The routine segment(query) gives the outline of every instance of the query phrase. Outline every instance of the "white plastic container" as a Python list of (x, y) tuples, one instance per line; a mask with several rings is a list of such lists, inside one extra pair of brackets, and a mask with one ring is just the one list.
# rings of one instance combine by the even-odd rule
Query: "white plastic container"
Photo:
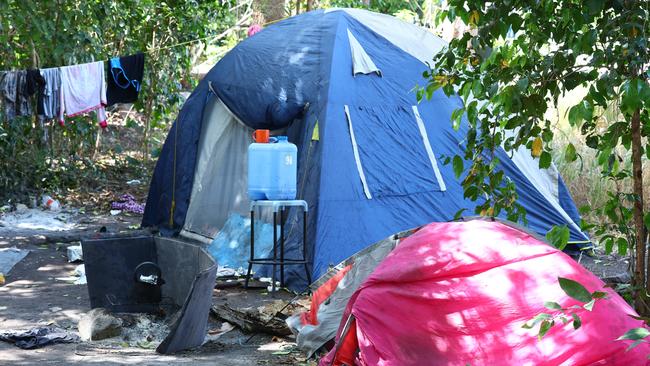
[(248, 149), (248, 192), (250, 200), (291, 200), (295, 199), (297, 190), (297, 146), (289, 142), (286, 136), (278, 136), (275, 142), (267, 143), (252, 143)]

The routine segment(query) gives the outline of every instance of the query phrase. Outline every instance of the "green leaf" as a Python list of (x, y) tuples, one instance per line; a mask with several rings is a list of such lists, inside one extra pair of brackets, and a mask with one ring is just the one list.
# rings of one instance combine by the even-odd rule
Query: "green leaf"
[(568, 120), (571, 126), (577, 126), (580, 121), (581, 112), (580, 111), (580, 105), (572, 106), (569, 110), (568, 116)]
[(593, 309), (593, 307), (595, 303), (596, 299), (593, 299), (587, 303), (583, 306), (585, 310), (592, 311)]
[(572, 162), (576, 160), (577, 158), (575, 146), (571, 143), (569, 143), (566, 148), (565, 151), (565, 160), (568, 162)]
[(419, 104), (423, 99), (425, 91), (426, 90), (422, 88), (418, 88), (416, 91), (416, 99)]
[(623, 92), (621, 100), (621, 110), (626, 113), (631, 114), (636, 110), (642, 108), (642, 100), (641, 95), (644, 81), (637, 78), (624, 82), (621, 88)]
[(606, 292), (596, 291), (591, 294), (591, 295), (593, 299), (603, 299), (607, 298), (607, 294)]
[(551, 166), (552, 158), (550, 153), (546, 151), (543, 151), (540, 156), (539, 161), (539, 167), (542, 169), (546, 169), (550, 167)]
[(619, 340), (640, 340), (646, 338), (649, 334), (650, 336), (650, 331), (645, 328), (641, 327), (639, 328), (635, 328), (628, 331), (623, 335), (616, 339)]
[(582, 323), (580, 318), (577, 314), (573, 313), (572, 314), (573, 322), (573, 326), (575, 330), (579, 329), (580, 328)]
[(566, 246), (570, 237), (570, 231), (566, 225), (557, 225), (552, 227), (552, 228), (546, 235), (547, 240), (555, 247), (559, 249), (559, 250), (563, 250)]
[(451, 120), (455, 120), (460, 119), (465, 112), (464, 108), (458, 108), (453, 111), (451, 115)]
[(586, 0), (586, 4), (590, 14), (593, 15), (599, 14), (602, 10), (604, 6), (604, 0)]
[(553, 310), (560, 310), (562, 309), (561, 305), (555, 302), (549, 301), (548, 302), (544, 302), (544, 306), (548, 309)]
[(597, 161), (599, 165), (603, 166), (604, 165), (609, 161), (611, 154), (612, 149), (610, 148), (606, 148), (599, 152)]
[(553, 321), (545, 320), (543, 320), (540, 326), (540, 329), (538, 335), (538, 339), (540, 340), (544, 337), (554, 324)]
[(472, 123), (476, 120), (478, 116), (477, 103), (476, 101), (472, 101), (466, 108), (468, 121)]
[(520, 92), (522, 92), (526, 90), (529, 84), (529, 80), (527, 77), (523, 77), (517, 82), (517, 86)]
[(612, 238), (606, 238), (608, 239), (604, 239), (605, 249), (606, 254), (611, 254), (613, 249), (614, 241)]
[(621, 237), (617, 239), (617, 243), (618, 253), (620, 256), (625, 256), (627, 253), (628, 247), (628, 243), (626, 239)]
[(453, 163), (452, 161), (453, 168), (456, 178), (460, 178), (460, 177), (463, 172), (464, 168), (464, 164), (462, 159), (459, 155), (455, 155), (453, 158)]
[(593, 114), (593, 106), (588, 100), (583, 100), (578, 104), (570, 108), (568, 116), (569, 123), (573, 126), (578, 126), (583, 120), (588, 122), (592, 120)]
[(553, 317), (549, 314), (545, 313), (541, 313), (537, 315), (534, 318), (527, 322), (522, 326), (522, 328), (527, 329), (531, 329), (541, 321), (548, 319), (550, 319)]
[(577, 282), (573, 280), (567, 278), (559, 277), (558, 279), (560, 286), (565, 293), (569, 296), (581, 302), (587, 303), (593, 299), (590, 293), (584, 286)]

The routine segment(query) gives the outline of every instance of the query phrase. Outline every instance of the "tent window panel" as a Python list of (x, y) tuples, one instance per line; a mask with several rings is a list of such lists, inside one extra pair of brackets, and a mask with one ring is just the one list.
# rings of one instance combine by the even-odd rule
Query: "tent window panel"
[(208, 104), (205, 109), (191, 198), (184, 227), (185, 230), (211, 238), (222, 228), (229, 215), (234, 212), (244, 215), (248, 215), (247, 176), (247, 154), (251, 130), (238, 122), (221, 101), (216, 99)]
[(437, 178), (434, 170), (411, 106), (388, 106), (376, 107), (356, 106), (350, 108), (351, 117), (354, 122), (354, 130), (360, 158), (369, 190), (373, 197), (381, 197), (398, 196), (421, 192), (444, 190)]

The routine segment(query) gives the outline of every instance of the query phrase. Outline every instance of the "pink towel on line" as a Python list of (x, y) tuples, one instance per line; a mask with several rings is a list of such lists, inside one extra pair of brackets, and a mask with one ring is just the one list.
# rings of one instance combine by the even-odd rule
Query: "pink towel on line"
[(97, 111), (97, 116), (98, 122), (103, 129), (107, 126), (105, 109), (106, 101), (106, 87), (104, 75), (104, 61), (99, 61), (90, 63), (61, 67), (61, 86), (60, 90), (61, 100), (59, 114), (59, 123), (63, 126), (65, 122), (64, 116), (72, 117), (93, 111)]

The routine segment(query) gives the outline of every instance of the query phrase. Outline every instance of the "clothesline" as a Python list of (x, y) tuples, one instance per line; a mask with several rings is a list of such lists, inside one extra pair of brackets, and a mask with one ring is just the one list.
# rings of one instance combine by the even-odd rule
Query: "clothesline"
[[(248, 16), (244, 16), (233, 26), (219, 34), (182, 42), (162, 47), (152, 48), (134, 55), (66, 66), (45, 68), (34, 68), (26, 70), (0, 71), (0, 94), (6, 120), (12, 120), (18, 116), (32, 115), (31, 100), (36, 93), (37, 97), (37, 116), (42, 126), (45, 120), (57, 119), (60, 125), (64, 126), (64, 117), (72, 117), (96, 110), (99, 125), (103, 128), (107, 127), (105, 107), (117, 103), (134, 102), (137, 98), (143, 77), (144, 61), (144, 54), (181, 46), (208, 39), (221, 39), (239, 28)], [(260, 25), (251, 25), (248, 32), (249, 37), (262, 29)], [(109, 63), (111, 77), (105, 79), (105, 63)], [(280, 20), (264, 23), (265, 26), (276, 22)], [(124, 62), (130, 63), (125, 67)], [(108, 94), (106, 87), (108, 80)]]
[[(221, 33), (217, 35), (209, 36), (196, 39), (188, 41), (182, 42), (172, 45), (156, 48), (144, 52), (147, 53), (151, 53), (155, 51), (173, 48), (183, 45), (194, 43), (204, 40), (209, 39), (220, 39), (226, 36), (230, 33), (236, 28), (241, 27), (243, 22), (242, 20), (246, 19), (245, 15), (232, 27)], [(264, 23), (259, 26), (264, 27), (286, 19), (290, 17), (284, 17), (279, 19), (278, 19)]]
[[(232, 32), (232, 28), (220, 34), (201, 38), (183, 42), (172, 45), (146, 50), (140, 53), (151, 54), (157, 51), (162, 50), (173, 48), (207, 39), (218, 39), (222, 38), (226, 36)], [(108, 59), (98, 60), (81, 63), (82, 64), (87, 63), (100, 62), (109, 62), (110, 58)], [(62, 65), (64, 66), (46, 67), (41, 67), (41, 69), (53, 68), (60, 67), (73, 66), (71, 65)], [(18, 71), (16, 70), (0, 70), (0, 73), (12, 71)]]
[(138, 54), (111, 59), (109, 77), (105, 72), (105, 60), (56, 68), (23, 70), (4, 72), (0, 78), (0, 100), (6, 120), (11, 121), (17, 117), (33, 115), (32, 101), (36, 94), (36, 116), (43, 127), (46, 120), (57, 120), (61, 126), (65, 126), (65, 117), (73, 117), (95, 111), (101, 128), (107, 127), (105, 107), (118, 103), (132, 103), (137, 101), (143, 77), (145, 56), (142, 52)]
[[(199, 38), (170, 45), (148, 49), (141, 52), (147, 54), (151, 54), (161, 50), (164, 50), (173, 48), (206, 40), (210, 39), (217, 40), (225, 37), (231, 33), (237, 28), (241, 27), (243, 22), (239, 21), (232, 27), (219, 34)], [(263, 27), (278, 22), (278, 21), (286, 19), (287, 17), (272, 21), (268, 22), (261, 25)], [(110, 57), (109, 59), (90, 61), (89, 63), (93, 62), (97, 62), (101, 61), (106, 62), (110, 61)], [(4, 72), (13, 71), (17, 70), (0, 70), (0, 73)], [(61, 67), (69, 66), (71, 65), (66, 65), (62, 66), (56, 66)], [(41, 69), (45, 69), (45, 67), (40, 67)], [(111, 43), (104, 45), (105, 47)], [(242, 17), (243, 20), (247, 17)]]

